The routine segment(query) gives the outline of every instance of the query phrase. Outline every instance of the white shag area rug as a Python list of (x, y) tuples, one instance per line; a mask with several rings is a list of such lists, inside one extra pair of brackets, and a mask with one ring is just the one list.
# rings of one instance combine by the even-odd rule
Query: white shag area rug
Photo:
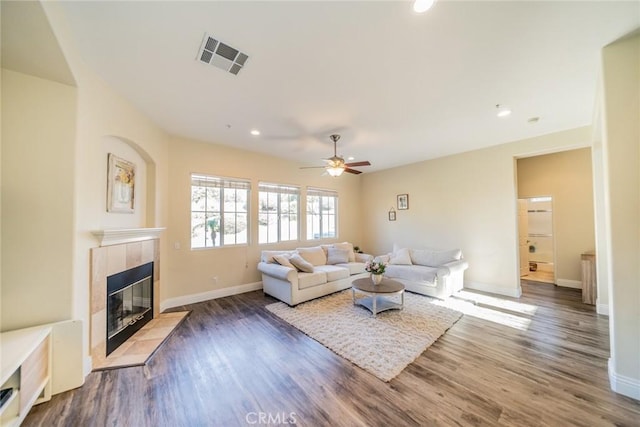
[(436, 304), (442, 303), (434, 299), (405, 291), (404, 310), (390, 310), (380, 313), (374, 318), (369, 310), (361, 306), (353, 306), (351, 289), (334, 294), (291, 307), (281, 302), (270, 304), (266, 308), (277, 316), (333, 351), (384, 381), (388, 382), (396, 376), (460, 319), (462, 313)]

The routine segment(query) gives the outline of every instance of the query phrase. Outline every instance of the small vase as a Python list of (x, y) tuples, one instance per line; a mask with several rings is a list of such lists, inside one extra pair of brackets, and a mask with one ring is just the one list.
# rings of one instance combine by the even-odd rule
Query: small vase
[(380, 284), (383, 278), (383, 275), (381, 274), (371, 274), (371, 278), (374, 285), (376, 285)]

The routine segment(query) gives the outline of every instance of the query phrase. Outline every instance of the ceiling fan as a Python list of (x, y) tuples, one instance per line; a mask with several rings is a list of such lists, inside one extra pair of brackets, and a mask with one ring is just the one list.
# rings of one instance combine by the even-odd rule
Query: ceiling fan
[(350, 167), (365, 166), (369, 166), (372, 164), (368, 161), (364, 161), (349, 163), (345, 163), (344, 158), (337, 155), (337, 149), (336, 142), (340, 139), (340, 135), (336, 134), (332, 134), (329, 138), (333, 141), (334, 147), (334, 156), (323, 160), (328, 164), (324, 166), (319, 166), (301, 167), (301, 169), (314, 168), (324, 168), (328, 174), (334, 177), (338, 177), (344, 172), (355, 174), (359, 174), (363, 172), (353, 169)]

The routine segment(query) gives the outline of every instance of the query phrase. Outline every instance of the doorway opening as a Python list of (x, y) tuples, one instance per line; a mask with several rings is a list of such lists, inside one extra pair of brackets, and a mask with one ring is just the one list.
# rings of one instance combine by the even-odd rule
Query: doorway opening
[(537, 282), (550, 283), (556, 283), (555, 268), (555, 246), (553, 226), (553, 199), (550, 195), (518, 199), (519, 213), (520, 273), (521, 279)]

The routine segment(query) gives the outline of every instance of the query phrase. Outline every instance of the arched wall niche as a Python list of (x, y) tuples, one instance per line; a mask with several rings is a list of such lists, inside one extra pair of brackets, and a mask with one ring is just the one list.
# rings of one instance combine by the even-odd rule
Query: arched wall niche
[[(156, 166), (155, 162), (149, 153), (137, 143), (129, 139), (115, 135), (105, 135), (102, 139), (104, 163), (103, 161), (104, 193), (104, 206), (102, 222), (104, 228), (142, 228), (155, 226), (156, 212)], [(134, 213), (116, 213), (107, 211), (108, 153), (113, 154), (135, 164), (136, 168), (134, 206)]]

